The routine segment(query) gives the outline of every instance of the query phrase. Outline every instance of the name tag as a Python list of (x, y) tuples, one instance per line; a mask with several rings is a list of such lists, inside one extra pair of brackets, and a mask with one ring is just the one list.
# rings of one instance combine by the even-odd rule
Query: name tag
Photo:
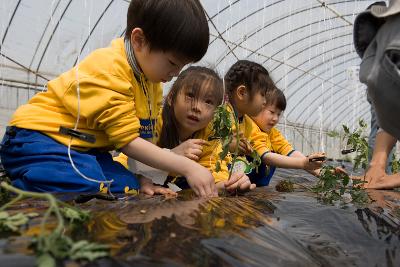
[(140, 137), (145, 139), (152, 138), (153, 138), (153, 132), (155, 127), (155, 123), (156, 123), (155, 119), (149, 120), (151, 119), (140, 119)]

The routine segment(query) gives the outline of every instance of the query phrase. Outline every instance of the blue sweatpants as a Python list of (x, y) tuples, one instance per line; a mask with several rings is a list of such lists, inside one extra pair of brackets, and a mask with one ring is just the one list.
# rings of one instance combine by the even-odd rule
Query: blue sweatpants
[(102, 184), (86, 180), (73, 169), (68, 156), (68, 147), (41, 133), (36, 131), (14, 127), (7, 127), (7, 130), (0, 145), (0, 156), (3, 167), (9, 175), (13, 185), (26, 191), (47, 192), (96, 192), (110, 190), (114, 193), (123, 193), (133, 189), (139, 189), (139, 183), (136, 177), (119, 163), (114, 161), (109, 152), (103, 152), (93, 149), (89, 151), (82, 152), (71, 149), (71, 156), (77, 169), (86, 176), (99, 181), (108, 181), (112, 180), (111, 189), (107, 183)]
[(274, 173), (277, 167), (273, 166), (267, 166), (263, 164), (257, 167), (259, 168), (257, 169), (253, 169), (251, 173), (247, 174), (250, 179), (251, 183), (255, 183), (257, 187), (264, 186), (268, 186)]

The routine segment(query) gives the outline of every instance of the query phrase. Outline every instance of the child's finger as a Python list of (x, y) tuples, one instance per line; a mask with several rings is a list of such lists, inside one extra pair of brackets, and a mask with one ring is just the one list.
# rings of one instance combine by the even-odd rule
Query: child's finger
[(198, 194), (199, 192), (198, 196), (202, 197), (206, 197), (207, 195), (204, 187), (200, 187), (199, 189), (198, 187)]
[(247, 153), (247, 148), (245, 143), (241, 141), (240, 140), (239, 147), (239, 154), (247, 154), (246, 151)]
[(225, 187), (226, 187), (230, 186), (238, 181), (243, 177), (244, 173), (236, 172), (234, 173), (233, 173), (229, 180), (225, 182)]
[(194, 154), (189, 154), (187, 155), (186, 156), (186, 157), (192, 160), (197, 161), (199, 160), (199, 156), (198, 156)]
[(250, 190), (254, 190), (256, 188), (256, 184), (252, 183), (250, 186)]
[(229, 186), (228, 186), (224, 188), (228, 191), (233, 191), (238, 188), (239, 184), (240, 183), (236, 182), (235, 183)]
[(203, 146), (198, 144), (191, 144), (190, 147), (190, 149), (194, 149), (202, 151), (203, 150)]
[(208, 143), (206, 140), (202, 139), (192, 139), (194, 145), (195, 144), (200, 146), (207, 145)]
[(168, 188), (165, 188), (158, 186), (155, 189), (155, 193), (157, 194), (166, 195), (170, 195), (177, 196), (177, 193)]
[(154, 195), (154, 191), (150, 188), (148, 187), (144, 187), (141, 192), (142, 192), (147, 195), (153, 196)]
[(248, 180), (245, 181), (239, 185), (239, 189), (242, 191), (247, 190), (250, 188), (251, 184), (252, 183)]
[(199, 156), (202, 154), (202, 149), (197, 148), (193, 148), (189, 150), (189, 153), (192, 154)]

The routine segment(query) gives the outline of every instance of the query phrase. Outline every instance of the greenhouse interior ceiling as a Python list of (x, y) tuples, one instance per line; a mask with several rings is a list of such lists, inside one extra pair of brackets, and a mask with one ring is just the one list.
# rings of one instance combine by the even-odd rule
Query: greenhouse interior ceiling
[[(355, 0), (201, 0), (208, 17), (210, 32), (210, 45), (204, 59), (194, 64), (214, 67), (222, 76), (237, 59), (248, 59), (260, 63), (268, 69), (277, 86), (284, 91), (289, 104), (280, 123), (327, 130), (340, 130), (342, 124), (353, 126), (360, 117), (368, 122), (370, 118), (370, 106), (366, 98), (365, 87), (358, 81), (358, 67), (361, 61), (354, 48), (353, 41), (353, 24), (355, 17), (375, 1)], [(11, 113), (36, 93), (46, 89), (46, 82), (72, 67), (94, 49), (108, 46), (112, 39), (123, 36), (125, 32), (126, 12), (130, 1), (124, 0), (7, 0), (0, 3), (0, 37), (1, 43), (0, 52), (1, 58), (0, 63), (1, 127), (4, 128)], [(169, 89), (170, 85), (166, 83), (164, 93)]]

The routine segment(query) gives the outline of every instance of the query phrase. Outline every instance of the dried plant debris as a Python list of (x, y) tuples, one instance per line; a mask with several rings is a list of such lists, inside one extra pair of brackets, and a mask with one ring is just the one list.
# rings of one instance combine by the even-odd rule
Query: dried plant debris
[(280, 180), (275, 187), (276, 190), (280, 192), (293, 192), (294, 190), (294, 183), (288, 180)]

